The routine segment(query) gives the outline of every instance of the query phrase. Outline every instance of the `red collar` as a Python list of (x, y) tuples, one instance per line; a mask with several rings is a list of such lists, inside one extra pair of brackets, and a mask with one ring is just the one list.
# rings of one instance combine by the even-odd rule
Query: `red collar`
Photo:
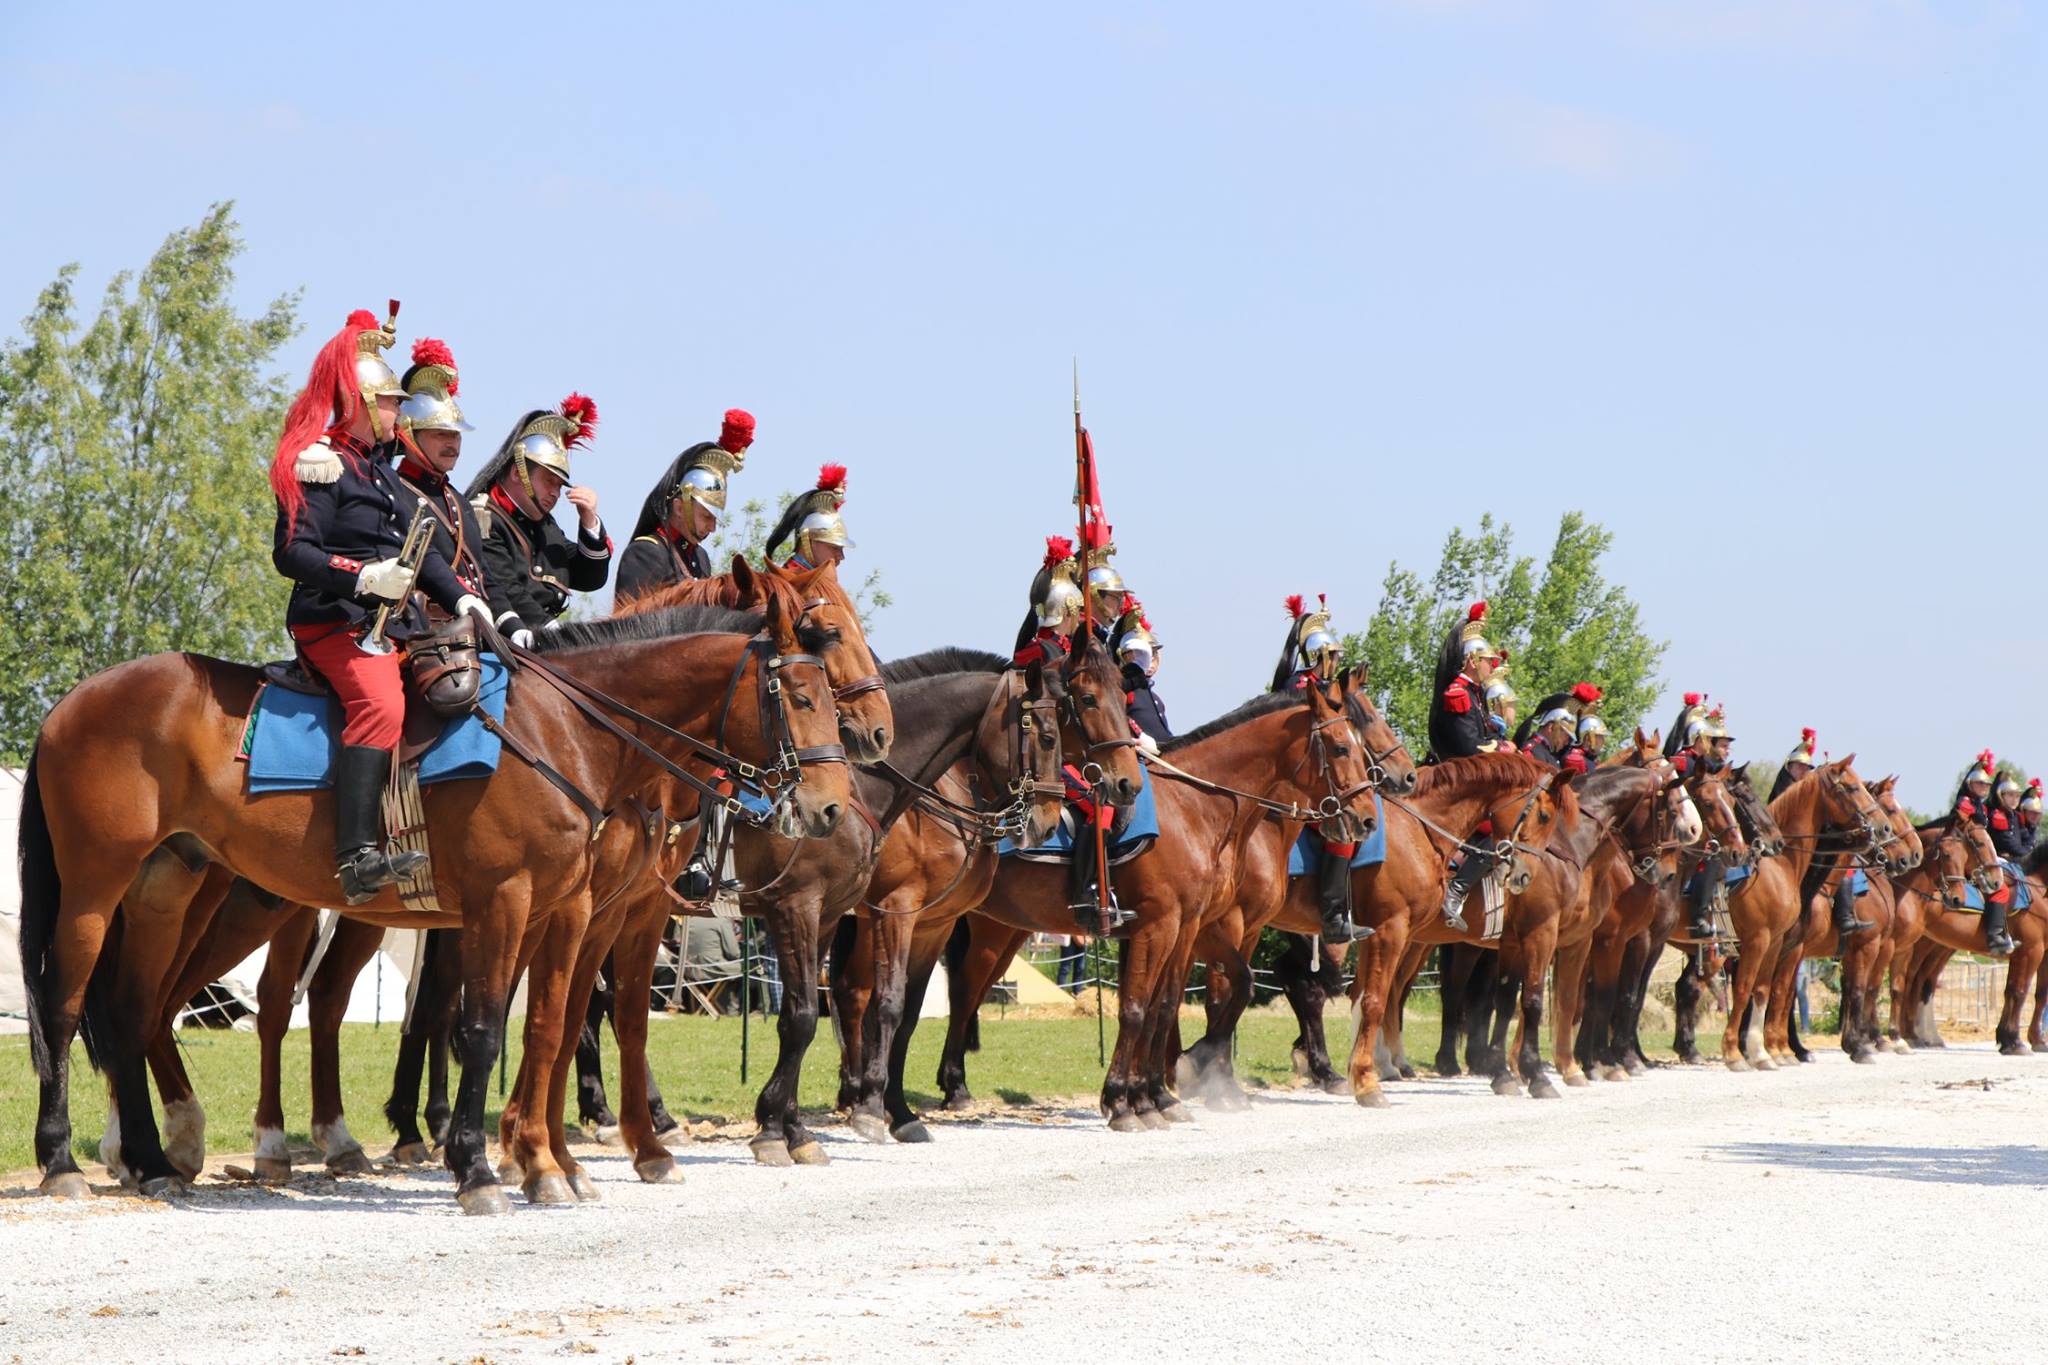
[(491, 489), (491, 501), (506, 512), (523, 520), (531, 520), (505, 492), (501, 484), (494, 484)]
[(400, 461), (399, 472), (402, 476), (417, 483), (423, 484), (436, 491), (444, 489), (448, 482), (446, 477), (421, 464), (415, 456), (409, 453)]
[(372, 447), (355, 438), (345, 429), (336, 427), (326, 433), (330, 447), (341, 454), (361, 459), (369, 458), (372, 453)]

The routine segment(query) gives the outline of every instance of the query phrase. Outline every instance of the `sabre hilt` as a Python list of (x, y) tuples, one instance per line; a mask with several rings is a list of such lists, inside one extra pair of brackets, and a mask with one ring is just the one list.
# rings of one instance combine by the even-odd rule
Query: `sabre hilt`
[(406, 573), (404, 590), (397, 599), (380, 605), (370, 630), (364, 638), (362, 648), (367, 652), (380, 655), (389, 653), (391, 647), (384, 637), (393, 611), (404, 607), (411, 597), (426, 553), (431, 544), (435, 521), (423, 499), (416, 507), (398, 558)]

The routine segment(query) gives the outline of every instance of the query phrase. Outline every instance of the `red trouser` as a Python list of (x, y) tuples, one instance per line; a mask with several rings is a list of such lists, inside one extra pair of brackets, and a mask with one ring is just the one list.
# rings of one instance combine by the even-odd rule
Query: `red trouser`
[(346, 625), (312, 625), (293, 627), (291, 633), (303, 658), (332, 687), (344, 710), (344, 726), (340, 740), (344, 745), (372, 747), (389, 751), (396, 749), (403, 731), (404, 700), (398, 651), (377, 655), (365, 652)]

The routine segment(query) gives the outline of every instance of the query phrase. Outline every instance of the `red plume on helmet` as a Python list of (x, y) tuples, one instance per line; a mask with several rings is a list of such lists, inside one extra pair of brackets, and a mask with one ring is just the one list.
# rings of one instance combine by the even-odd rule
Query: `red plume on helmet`
[(1599, 702), (1603, 696), (1602, 689), (1588, 682), (1580, 682), (1574, 686), (1571, 693), (1572, 697), (1584, 705), (1589, 706)]
[(753, 442), (756, 425), (755, 418), (745, 410), (734, 408), (725, 412), (717, 444), (726, 451), (736, 454), (749, 448)]
[(289, 409), (271, 464), (270, 482), (279, 505), (286, 512), (288, 528), (293, 527), (306, 498), (296, 470), (298, 456), (324, 432), (349, 421), (362, 401), (354, 369), (360, 335), (381, 325), (370, 311), (359, 309), (350, 314), (344, 327), (319, 349), (312, 363), (306, 384)]
[(1299, 619), (1306, 614), (1305, 601), (1304, 595), (1299, 593), (1287, 596), (1284, 601), (1284, 606), (1291, 619)]
[(1689, 707), (1697, 705), (1705, 700), (1705, 694), (1700, 692), (1689, 692), (1683, 694), (1683, 704)]
[(1814, 727), (1803, 727), (1801, 733), (1802, 741), (1811, 744), (1818, 738)]
[[(422, 338), (414, 344), (411, 353), (412, 364), (416, 366), (438, 365), (450, 370), (452, 375), (457, 369), (456, 363), (451, 351), (444, 341), (432, 338)], [(459, 378), (451, 377), (446, 389), (450, 396), (457, 396), (459, 389)]]
[(1049, 571), (1061, 563), (1073, 557), (1074, 549), (1072, 541), (1064, 536), (1055, 535), (1046, 538), (1046, 553), (1042, 567), (1045, 571)]
[(843, 496), (847, 479), (847, 467), (839, 464), (826, 464), (821, 466), (816, 489), (839, 493)]
[(1484, 599), (1473, 603), (1469, 608), (1467, 617), (1468, 621), (1476, 622), (1482, 620), (1487, 613), (1488, 605)]
[(561, 415), (576, 423), (578, 430), (565, 442), (566, 448), (579, 449), (587, 445), (593, 434), (599, 419), (598, 409), (593, 400), (586, 396), (573, 392), (559, 405)]

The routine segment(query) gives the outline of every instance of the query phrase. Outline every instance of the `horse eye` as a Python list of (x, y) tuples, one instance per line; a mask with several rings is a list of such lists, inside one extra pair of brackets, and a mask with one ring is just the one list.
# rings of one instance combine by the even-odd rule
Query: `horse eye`
[(816, 709), (816, 704), (807, 693), (800, 691), (794, 691), (791, 695), (796, 706), (803, 710), (810, 711)]
[(1335, 748), (1335, 756), (1339, 758), (1345, 758), (1350, 756), (1351, 752), (1349, 746), (1340, 745)]

